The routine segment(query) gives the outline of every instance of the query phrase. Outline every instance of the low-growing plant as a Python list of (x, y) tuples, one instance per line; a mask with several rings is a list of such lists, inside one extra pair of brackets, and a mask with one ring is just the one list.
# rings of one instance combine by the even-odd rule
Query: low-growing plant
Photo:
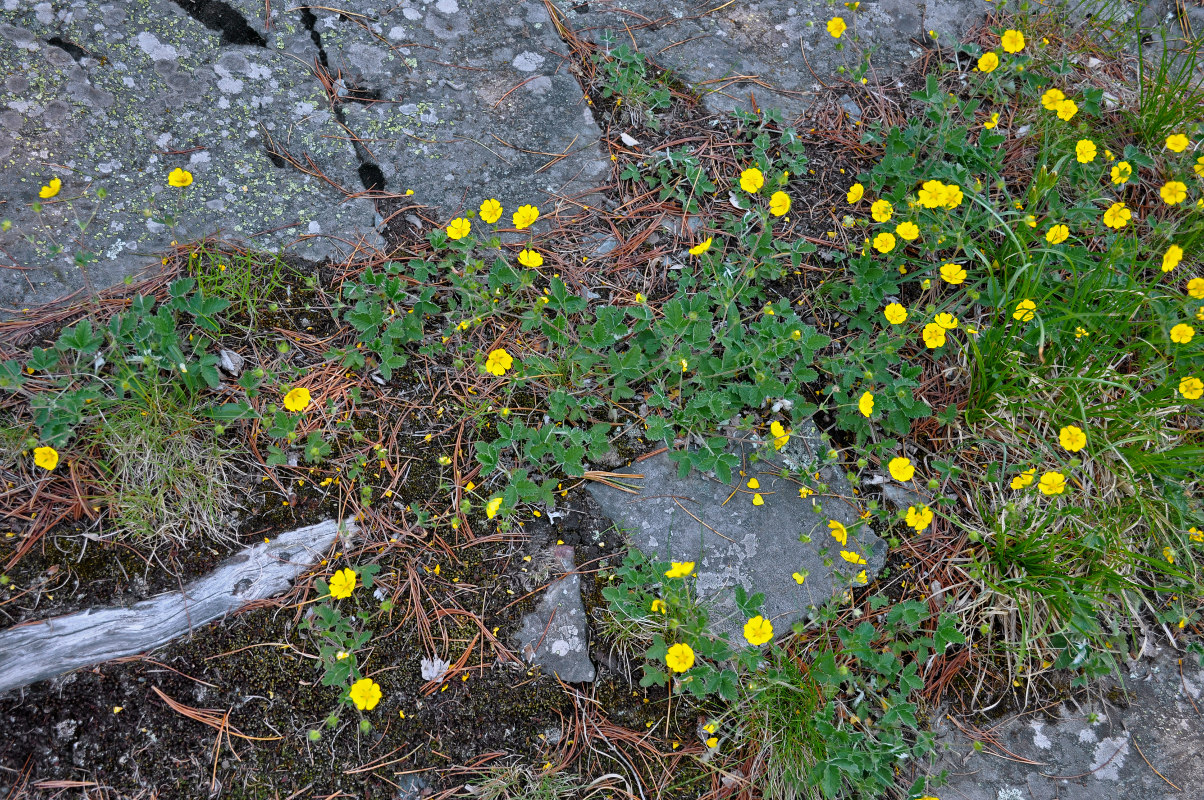
[(322, 686), (340, 687), (339, 702), (360, 711), (371, 711), (381, 699), (380, 686), (362, 674), (359, 655), (371, 639), (373, 632), (368, 627), (372, 617), (359, 603), (351, 602), (356, 608), (347, 610), (337, 601), (350, 601), (359, 583), (370, 592), (380, 565), (369, 564), (353, 569), (348, 567), (335, 571), (329, 582), (320, 576), (315, 582), (317, 604), (298, 624), (298, 628), (313, 638), (318, 650), (318, 665), (322, 672)]
[(612, 36), (607, 32), (600, 38), (604, 49), (592, 56), (601, 71), (601, 93), (604, 98), (614, 98), (617, 107), (626, 107), (626, 114), (633, 125), (646, 125), (654, 130), (659, 129), (660, 124), (655, 115), (656, 110), (670, 107), (671, 94), (663, 76), (650, 77), (646, 56), (625, 43), (615, 46)]
[(199, 294), (194, 279), (184, 278), (170, 284), (168, 301), (156, 307), (154, 298), (140, 295), (132, 299), (129, 309), (111, 316), (107, 326), (98, 329), (89, 316), (64, 329), (50, 348), (33, 347), (24, 363), (17, 360), (0, 361), (0, 389), (27, 397), (40, 441), (55, 448), (67, 445), (81, 425), (94, 424), (107, 410), (130, 403), (146, 405), (153, 389), (172, 391), (178, 404), (195, 399), (204, 388), (216, 388), (220, 381), (218, 356), (210, 351), (209, 335), (219, 329), (213, 316), (227, 308), (228, 301)]

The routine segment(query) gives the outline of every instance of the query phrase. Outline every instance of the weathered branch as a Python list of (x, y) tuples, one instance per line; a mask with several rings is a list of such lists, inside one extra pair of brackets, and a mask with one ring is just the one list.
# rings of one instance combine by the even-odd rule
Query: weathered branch
[(307, 569), (333, 542), (339, 530), (339, 523), (327, 521), (282, 534), (267, 543), (258, 543), (222, 563), (214, 572), (188, 585), (183, 591), (159, 595), (125, 608), (118, 607), (100, 608), (15, 626), (0, 633), (0, 692), (50, 678), (71, 670), (151, 650), (212, 621), (225, 616), (254, 601), (269, 598), (286, 590), (295, 577)]

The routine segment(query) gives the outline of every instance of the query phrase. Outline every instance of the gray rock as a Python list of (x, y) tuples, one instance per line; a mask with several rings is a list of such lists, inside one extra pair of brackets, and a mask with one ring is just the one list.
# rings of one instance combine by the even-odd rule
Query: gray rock
[[(0, 136), (0, 194), (8, 201), (2, 212), (13, 228), (0, 234), (0, 265), (16, 264), (24, 270), (0, 269), (0, 308), (29, 306), (84, 287), (103, 288), (157, 263), (171, 243), (217, 234), (263, 250), (287, 250), (306, 258), (341, 257), (383, 245), (373, 226), (373, 202), (351, 196), (362, 191), (357, 154), (330, 110), (326, 94), (310, 66), (318, 51), (292, 55), (285, 45), (302, 29), (300, 13), (274, 6), (268, 26), (263, 5), (243, 0), (231, 4), (245, 16), (241, 28), (210, 29), (167, 0), (150, 0), (124, 9), (77, 2), (68, 13), (45, 15), (32, 3), (6, 3), (0, 35), (0, 61), (22, 78), (0, 84), (0, 106), (18, 118), (4, 118)], [(195, 179), (187, 189), (168, 186), (167, 175), (175, 168), (187, 169)], [(41, 187), (57, 176), (62, 190), (33, 211)], [(313, 174), (290, 167), (275, 152), (286, 151)], [(91, 257), (81, 269), (76, 253)]]
[(240, 354), (235, 351), (223, 348), (219, 354), (219, 365), (222, 371), (236, 378), (240, 376), (244, 363), (244, 359)]
[(1195, 657), (1183, 657), (1181, 678), (1175, 652), (1166, 652), (1151, 660), (1145, 659), (1127, 669), (1123, 688), (1132, 693), (1123, 705), (1102, 698), (1118, 699), (1122, 693), (1108, 690), (1117, 683), (1112, 679), (1092, 690), (1091, 698), (1081, 702), (1067, 701), (1047, 715), (1028, 713), (1010, 715), (992, 723), (981, 751), (974, 749), (972, 739), (947, 722), (943, 714), (933, 715), (938, 744), (944, 753), (932, 771), (949, 770), (949, 784), (937, 792), (941, 797), (974, 800), (1127, 800), (1137, 798), (1185, 800), (1204, 797), (1204, 729), (1199, 710), (1204, 673)]
[[(12, 74), (0, 82), (0, 194), (11, 229), (0, 233), (0, 268), (0, 289), (0, 308), (21, 309), (86, 287), (104, 288), (157, 263), (170, 245), (216, 234), (260, 250), (285, 250), (312, 260), (369, 255), (383, 246), (370, 189), (400, 194), (410, 189), (415, 204), (442, 207), (432, 214), (444, 221), (463, 207), (475, 209), (486, 197), (497, 197), (506, 208), (505, 225), (518, 204), (537, 204), (545, 216), (568, 209), (609, 178), (610, 160), (603, 155), (590, 109), (566, 63), (567, 51), (540, 1), (459, 0), (389, 6), (352, 0), (335, 10), (232, 0), (236, 13), (209, 27), (183, 10), (204, 5), (148, 0), (135, 6), (75, 3), (68, 14), (42, 14), (34, 4), (8, 1), (0, 30), (0, 60)], [(187, 169), (195, 180), (187, 189), (168, 186), (166, 177), (175, 168)], [(63, 189), (34, 212), (40, 188), (57, 176)]]
[(362, 0), (351, 8), (374, 16), (387, 33), (388, 42), (334, 9), (313, 8), (330, 65), (344, 64), (362, 72), (362, 83), (379, 93), (381, 102), (347, 104), (344, 109), (347, 126), (366, 142), (392, 191), (414, 190), (413, 201), (441, 208), (443, 222), (463, 209), (476, 210), (484, 200), (495, 196), (505, 208), (500, 224), (509, 227), (512, 213), (520, 204), (535, 204), (544, 216), (556, 211), (575, 212), (577, 205), (559, 200), (565, 196), (593, 206), (590, 190), (607, 183), (611, 162), (600, 144), (601, 132), (568, 63), (569, 53), (540, 1), (461, 0), (430, 5), (414, 3), (386, 14)]
[[(757, 107), (782, 110), (788, 119), (806, 111), (822, 93), (850, 76), (838, 73), (839, 68), (851, 69), (859, 63), (863, 50), (874, 49), (873, 63), (879, 80), (890, 81), (921, 53), (920, 38), (927, 29), (938, 30), (949, 42), (983, 17), (983, 8), (965, 0), (881, 0), (863, 3), (856, 13), (839, 4), (799, 3), (782, 0), (721, 4), (696, 0), (628, 0), (620, 5), (608, 3), (579, 4), (573, 0), (553, 0), (572, 27), (584, 37), (598, 40), (605, 29), (616, 33), (617, 44), (635, 39), (638, 49), (679, 76), (701, 94), (706, 108), (714, 113)], [(841, 39), (842, 50), (826, 31), (827, 21), (839, 15), (851, 26)]]
[[(637, 496), (595, 482), (588, 487), (607, 515), (627, 534), (629, 545), (666, 561), (695, 561), (697, 594), (711, 606), (713, 631), (729, 634), (732, 643), (743, 643), (743, 619), (734, 603), (734, 587), (739, 583), (750, 593), (765, 593), (764, 616), (772, 621), (776, 634), (788, 633), (793, 622), (851, 585), (862, 568), (870, 581), (885, 562), (885, 543), (860, 521), (852, 490), (842, 472), (832, 465), (818, 466), (817, 455), (826, 450), (813, 425), (801, 425), (780, 453), (767, 444), (755, 449), (747, 439), (731, 445), (745, 465), (735, 487), (696, 472), (679, 479), (676, 465), (664, 453), (615, 472), (645, 476), (630, 482), (642, 485)], [(845, 561), (828, 525), (834, 519), (848, 528), (847, 550), (864, 556), (868, 563), (862, 566)], [(811, 487), (826, 483), (827, 491), (804, 500), (800, 495), (800, 481), (779, 477), (783, 466), (807, 474)], [(753, 505), (755, 492), (762, 496), (764, 505)], [(746, 485), (754, 477), (760, 485), (755, 491)], [(806, 577), (801, 585), (793, 577), (796, 572)], [(813, 502), (819, 502), (820, 512), (813, 511)]]
[(527, 661), (538, 665), (557, 675), (566, 682), (592, 682), (597, 673), (588, 653), (588, 631), (587, 616), (581, 596), (580, 576), (574, 570), (574, 552), (572, 547), (561, 545), (553, 548), (555, 565), (562, 575), (549, 585), (534, 612), (525, 616), (517, 636), (519, 647)]

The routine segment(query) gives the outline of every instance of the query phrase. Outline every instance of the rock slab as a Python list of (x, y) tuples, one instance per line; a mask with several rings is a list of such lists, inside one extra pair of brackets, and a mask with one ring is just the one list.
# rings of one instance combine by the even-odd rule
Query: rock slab
[[(576, 211), (593, 188), (607, 181), (611, 164), (599, 145), (600, 135), (555, 26), (539, 0), (403, 0), (395, 5), (349, 0), (334, 7), (233, 0), (44, 3), (37, 0), (0, 0), (0, 151), (0, 218), (12, 224), (0, 232), (0, 308), (13, 312), (84, 288), (103, 289), (158, 263), (171, 244), (215, 235), (263, 251), (284, 251), (313, 261), (372, 255), (385, 247), (375, 201), (382, 193), (404, 197), (442, 223), (494, 196), (506, 207), (505, 225), (518, 204), (537, 204), (545, 214)], [(168, 177), (177, 167), (192, 174), (191, 186), (169, 186)], [(57, 195), (40, 197), (53, 178), (62, 182)]]
[(949, 783), (937, 792), (943, 800), (1187, 800), (1204, 797), (1204, 718), (1201, 714), (1204, 676), (1198, 657), (1186, 656), (1179, 660), (1175, 652), (1164, 652), (1153, 658), (1129, 663), (1122, 688), (1130, 694), (1123, 705), (1107, 701), (1122, 696), (1111, 679), (1092, 691), (1092, 698), (1081, 703), (1067, 701), (1051, 713), (1014, 714), (992, 723), (979, 751), (974, 748), (974, 740), (939, 717), (935, 729), (943, 754), (931, 773), (948, 769)]
[(561, 575), (548, 586), (535, 611), (525, 616), (518, 634), (519, 646), (527, 661), (540, 666), (567, 682), (592, 682), (597, 673), (588, 653), (588, 620), (582, 599), (580, 575), (574, 571), (574, 548), (562, 545), (553, 548), (554, 565)]
[[(732, 443), (744, 466), (734, 486), (696, 472), (680, 479), (677, 466), (665, 452), (615, 472), (643, 476), (626, 482), (641, 487), (636, 495), (593, 482), (589, 489), (610, 519), (627, 535), (629, 545), (664, 561), (694, 561), (698, 596), (711, 606), (713, 631), (728, 634), (733, 643), (741, 643), (744, 620), (735, 605), (734, 588), (740, 584), (749, 594), (764, 593), (763, 613), (780, 635), (815, 608), (856, 583), (861, 569), (870, 581), (884, 564), (886, 545), (862, 520), (848, 480), (836, 466), (819, 464), (818, 454), (827, 450), (813, 425), (801, 425), (781, 451), (746, 440)], [(840, 546), (828, 526), (833, 519), (848, 528), (847, 546)], [(864, 557), (866, 564), (854, 564), (841, 556), (841, 550)], [(804, 500), (799, 489), (816, 489), (827, 486)], [(755, 478), (759, 486), (754, 490), (746, 484)], [(758, 493), (764, 504), (753, 504)], [(800, 585), (794, 575), (805, 576)], [(784, 468), (791, 477), (781, 477)]]

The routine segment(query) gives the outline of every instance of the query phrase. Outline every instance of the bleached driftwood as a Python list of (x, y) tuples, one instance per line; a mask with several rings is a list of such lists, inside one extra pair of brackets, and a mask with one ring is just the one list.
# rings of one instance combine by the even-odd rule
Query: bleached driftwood
[(308, 568), (333, 542), (339, 530), (339, 523), (327, 521), (279, 535), (267, 543), (258, 543), (228, 559), (208, 575), (188, 585), (183, 591), (159, 595), (126, 607), (96, 608), (55, 618), (19, 625), (0, 632), (0, 693), (85, 666), (140, 653), (158, 647), (205, 624), (236, 611), (252, 601), (269, 598), (286, 590), (294, 578)]

